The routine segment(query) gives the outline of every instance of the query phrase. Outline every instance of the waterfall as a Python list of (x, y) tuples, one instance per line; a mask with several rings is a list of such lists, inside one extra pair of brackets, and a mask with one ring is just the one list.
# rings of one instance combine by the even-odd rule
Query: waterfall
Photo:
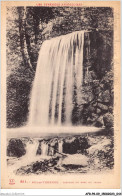
[(62, 140), (58, 142), (58, 151), (59, 153), (63, 153), (63, 140)]
[(33, 85), (30, 106), (29, 121), (29, 125), (34, 126), (60, 125), (62, 125), (62, 122), (65, 122), (65, 125), (69, 125), (72, 124), (73, 101), (74, 91), (75, 88), (77, 104), (80, 100), (81, 88), (83, 77), (83, 58), (84, 36), (84, 31), (79, 31), (75, 32), (65, 35), (61, 36), (44, 41), (41, 47), (38, 60), (35, 78)]
[(39, 142), (34, 140), (35, 141), (29, 141), (26, 145), (26, 153), (25, 157), (28, 159), (29, 158), (30, 160), (30, 157), (35, 157), (36, 155), (37, 150), (38, 148)]
[(43, 156), (47, 156), (48, 154), (48, 144), (44, 141), (42, 141), (41, 146), (41, 155)]

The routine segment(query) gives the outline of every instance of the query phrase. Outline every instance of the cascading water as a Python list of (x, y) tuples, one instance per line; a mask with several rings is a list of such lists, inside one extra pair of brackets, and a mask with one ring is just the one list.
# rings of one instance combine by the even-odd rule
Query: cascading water
[(84, 31), (73, 32), (73, 33), (62, 36), (57, 37), (43, 42), (39, 55), (36, 73), (32, 91), (31, 103), (30, 104), (29, 125), (34, 126), (38, 126), (57, 125), (55, 124), (62, 125), (62, 119), (64, 119), (66, 125), (72, 124), (73, 99), (74, 93), (74, 89), (75, 87), (77, 103), (79, 103), (81, 93), (79, 89), (81, 88), (83, 76), (83, 58), (84, 36)]
[(26, 159), (30, 159), (31, 156), (35, 157), (36, 155), (37, 150), (38, 148), (39, 142), (34, 140), (33, 142), (31, 141), (29, 141), (26, 145), (26, 156), (25, 154)]
[(59, 153), (63, 153), (63, 140), (62, 140), (58, 142), (58, 149)]
[(43, 156), (47, 156), (48, 154), (48, 144), (44, 141), (42, 141), (41, 146), (41, 155)]

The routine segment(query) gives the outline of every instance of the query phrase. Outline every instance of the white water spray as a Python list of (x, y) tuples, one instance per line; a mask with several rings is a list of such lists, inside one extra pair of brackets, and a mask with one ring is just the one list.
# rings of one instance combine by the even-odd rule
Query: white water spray
[(42, 141), (41, 144), (41, 156), (47, 156), (48, 154), (48, 144), (44, 141)]
[(78, 32), (75, 32), (49, 40), (45, 41), (42, 45), (39, 55), (37, 67), (35, 78), (33, 86), (30, 106), (29, 123), (30, 126), (38, 126), (57, 125), (55, 124), (62, 125), (62, 119), (64, 119), (66, 125), (70, 125), (72, 121), (73, 99), (74, 85), (76, 88), (76, 92), (77, 104), (80, 99), (80, 92), (79, 88), (81, 88), (83, 77), (83, 56), (84, 38), (84, 34), (83, 30)]
[(31, 157), (35, 157), (36, 155), (39, 144), (39, 142), (35, 140), (31, 141), (29, 141), (26, 145), (26, 156), (25, 154), (26, 159), (30, 159)]

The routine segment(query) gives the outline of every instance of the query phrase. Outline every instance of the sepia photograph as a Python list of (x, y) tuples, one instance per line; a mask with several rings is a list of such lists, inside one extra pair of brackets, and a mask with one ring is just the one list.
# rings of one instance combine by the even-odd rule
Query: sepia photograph
[[(115, 175), (115, 166), (116, 132), (119, 128), (115, 128), (115, 80), (115, 27), (114, 23), (116, 19), (113, 6), (91, 5), (76, 3), (72, 6), (68, 3), (64, 6), (60, 4), (57, 7), (56, 2), (49, 6), (43, 3), (42, 5), (38, 2), (34, 5), (24, 4), (20, 5), (13, 2), (4, 7), (6, 15), (4, 15), (6, 20), (5, 29), (5, 49), (6, 65), (5, 70), (6, 90), (5, 129), (6, 134), (4, 135), (5, 145), (4, 155), (7, 169), (8, 185), (16, 185), (16, 178), (23, 185), (33, 183), (31, 177), (39, 181), (34, 184), (44, 184), (41, 180), (41, 176), (48, 179), (49, 183), (54, 185), (64, 178), (66, 182), (61, 182), (67, 186), (71, 186), (75, 188), (82, 186), (81, 180), (76, 182), (68, 180), (74, 176), (74, 175), (81, 179), (88, 175), (93, 176), (97, 179), (100, 175)], [(54, 181), (48, 176), (52, 176), (56, 179), (57, 174), (59, 179)], [(119, 175), (118, 180), (114, 186), (119, 186)], [(99, 179), (96, 186), (102, 183)], [(47, 189), (49, 184), (47, 183)]]

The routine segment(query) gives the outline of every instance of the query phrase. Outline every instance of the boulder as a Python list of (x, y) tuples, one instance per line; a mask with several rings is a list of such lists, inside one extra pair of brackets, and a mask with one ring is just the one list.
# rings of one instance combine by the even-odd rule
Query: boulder
[(97, 114), (101, 113), (101, 109), (97, 108), (96, 112)]
[(98, 114), (94, 113), (91, 114), (94, 121), (96, 119), (99, 117)]
[(66, 139), (63, 144), (63, 153), (70, 154), (76, 154), (78, 152), (84, 153), (87, 148), (89, 148), (89, 144), (88, 143), (87, 138), (83, 137), (78, 137), (74, 138), (74, 136), (72, 140), (70, 140), (70, 142)]
[(68, 137), (66, 138), (65, 139), (66, 144), (67, 143), (71, 143), (75, 141), (76, 137)]
[(97, 102), (96, 102), (92, 104), (95, 108), (97, 106)]
[(92, 124), (97, 121), (95, 120), (98, 119), (99, 115), (97, 113), (93, 112), (90, 113), (91, 115), (92, 116), (87, 118), (87, 122), (88, 124)]
[(101, 116), (96, 120), (95, 125), (95, 126), (100, 127), (102, 127), (104, 124), (103, 120), (103, 116)]
[(94, 118), (88, 117), (87, 119), (87, 123), (90, 124), (92, 124), (94, 122)]
[(99, 87), (98, 86), (95, 90), (95, 94), (99, 94), (101, 92), (101, 88)]
[(113, 113), (113, 108), (114, 107), (110, 106), (108, 111), (110, 112), (108, 113)]
[(66, 166), (67, 165), (73, 165), (85, 167), (89, 164), (88, 163), (89, 158), (88, 158), (84, 155), (78, 154), (74, 154), (76, 155), (69, 155), (65, 158), (62, 160), (62, 165)]
[(97, 107), (98, 105), (98, 109), (99, 108), (104, 111), (107, 111), (108, 110), (108, 106), (105, 105), (101, 103), (98, 103)]
[(103, 117), (103, 119), (105, 127), (109, 128), (113, 127), (114, 122), (114, 118), (112, 114), (110, 113), (106, 113)]
[(25, 155), (26, 152), (25, 147), (26, 145), (20, 140), (22, 139), (10, 139), (8, 143), (7, 150), (7, 156), (17, 157), (21, 157), (21, 156)]
[(91, 155), (95, 155), (93, 154), (97, 155), (99, 152), (100, 151), (104, 151), (105, 152), (106, 151), (106, 147), (111, 145), (111, 140), (109, 139), (106, 139), (99, 141), (99, 143), (94, 144), (96, 145), (92, 145), (88, 150), (87, 148), (87, 153)]
[(105, 90), (107, 91), (103, 91), (99, 97), (98, 101), (108, 103), (110, 100), (110, 94), (109, 90)]
[(95, 107), (94, 107), (90, 105), (88, 108), (88, 109), (90, 113), (95, 112)]

